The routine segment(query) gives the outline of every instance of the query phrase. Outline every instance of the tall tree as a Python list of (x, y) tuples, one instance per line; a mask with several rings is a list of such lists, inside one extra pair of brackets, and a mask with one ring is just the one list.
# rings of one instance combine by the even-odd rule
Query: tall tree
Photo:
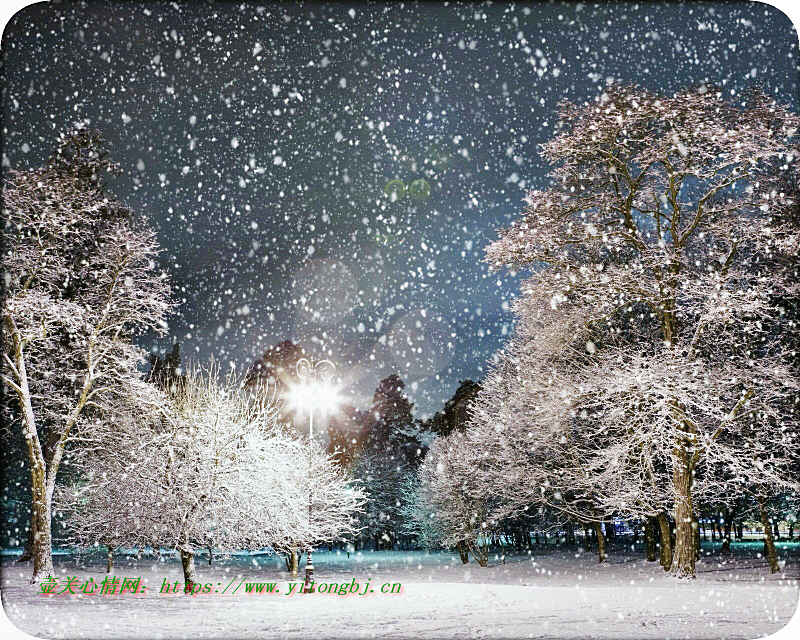
[[(627, 468), (631, 479), (642, 480), (636, 456), (662, 462), (648, 466), (668, 490), (675, 515), (676, 539), (670, 573), (679, 577), (694, 576), (694, 501), (698, 473), (721, 461), (772, 487), (786, 482), (787, 459), (797, 453), (790, 399), (796, 391), (792, 355), (767, 329), (782, 321), (773, 297), (797, 295), (797, 280), (787, 270), (772, 268), (775, 254), (789, 255), (782, 222), (789, 203), (776, 172), (796, 171), (798, 117), (757, 90), (728, 102), (716, 88), (701, 85), (666, 98), (632, 87), (611, 87), (587, 105), (562, 104), (556, 137), (544, 145), (544, 158), (554, 166), (548, 188), (529, 192), (525, 211), (486, 251), (491, 266), (534, 267), (534, 274), (523, 286), (530, 313), (567, 312), (577, 320), (567, 348), (584, 355), (560, 390), (562, 410), (570, 409), (574, 434), (593, 430), (609, 445), (592, 454), (597, 471)], [(641, 445), (628, 453), (619, 448), (625, 441)], [(738, 449), (745, 436), (753, 446)], [(759, 343), (758, 355), (749, 347)]]
[(130, 342), (132, 334), (144, 330), (164, 331), (169, 291), (166, 278), (153, 268), (158, 249), (154, 233), (127, 208), (107, 192), (101, 177), (117, 171), (97, 135), (80, 126), (61, 136), (58, 147), (46, 167), (8, 171), (4, 184), (4, 205), (7, 218), (2, 234), (4, 250), (3, 271), (5, 290), (2, 306), (4, 341), (3, 381), (16, 396), (30, 466), (34, 537), (33, 554), (33, 581), (39, 581), (53, 575), (51, 526), (52, 500), (57, 474), (77, 425), (92, 412), (103, 408), (139, 378), (137, 367), (144, 353)]
[(417, 437), (416, 423), (413, 414), (413, 405), (404, 392), (405, 384), (398, 375), (392, 374), (380, 382), (374, 394), (372, 410), (367, 416), (374, 418), (367, 422), (363, 440), (365, 448), (374, 453), (385, 455), (389, 461), (399, 464), (413, 464), (419, 459), (421, 452), (421, 445)]

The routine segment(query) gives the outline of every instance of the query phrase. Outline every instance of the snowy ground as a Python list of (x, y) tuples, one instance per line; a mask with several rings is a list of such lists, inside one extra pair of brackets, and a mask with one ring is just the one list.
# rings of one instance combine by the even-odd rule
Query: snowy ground
[[(656, 563), (646, 563), (639, 548), (635, 553), (613, 548), (608, 564), (596, 565), (596, 556), (570, 548), (537, 549), (531, 556), (511, 557), (504, 566), (495, 558), (488, 568), (462, 565), (457, 554), (412, 552), (366, 552), (348, 557), (342, 552), (320, 552), (314, 555), (317, 582), (370, 582), (376, 592), (366, 595), (288, 594), (287, 575), (277, 557), (239, 556), (209, 566), (199, 557), (198, 567), (201, 583), (211, 583), (218, 593), (193, 596), (158, 594), (163, 581), (183, 580), (178, 559), (159, 562), (152, 557), (119, 559), (116, 576), (141, 576), (148, 593), (137, 596), (41, 596), (28, 584), (30, 565), (15, 564), (13, 557), (3, 557), (2, 590), (4, 612), (19, 629), (41, 638), (185, 638), (229, 637), (350, 638), (376, 637), (467, 638), (472, 637), (597, 638), (757, 638), (773, 633), (786, 625), (798, 606), (800, 544), (786, 545), (781, 550), (783, 573), (772, 575), (756, 555), (762, 546), (757, 543), (737, 544), (734, 555), (723, 559), (715, 550), (698, 565), (698, 579), (678, 582), (666, 576)], [(69, 556), (57, 556), (56, 569), (61, 575), (101, 581), (106, 572), (100, 555), (79, 561)], [(237, 585), (243, 576), (255, 582), (278, 581), (279, 595), (219, 594), (235, 577)], [(402, 582), (401, 594), (379, 594), (380, 584)]]

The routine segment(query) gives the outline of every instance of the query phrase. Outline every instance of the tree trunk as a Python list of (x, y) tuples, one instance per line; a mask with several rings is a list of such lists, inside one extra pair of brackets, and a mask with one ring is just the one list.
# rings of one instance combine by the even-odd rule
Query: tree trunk
[(594, 529), (596, 533), (597, 542), (598, 558), (599, 563), (605, 563), (607, 559), (605, 539), (603, 532), (601, 522), (594, 522)]
[(296, 582), (298, 575), (298, 569), (299, 563), (297, 551), (296, 549), (293, 549), (291, 555), (290, 564), (291, 580)]
[(693, 522), (693, 512), (691, 494), (691, 471), (688, 459), (688, 452), (681, 446), (676, 452), (678, 460), (673, 471), (673, 481), (675, 516), (675, 527), (676, 537), (670, 574), (679, 578), (693, 578), (695, 574), (695, 564)]
[(40, 440), (32, 407), (30, 390), (28, 382), (22, 338), (10, 314), (4, 313), (4, 323), (13, 346), (16, 384), (14, 385), (22, 417), (22, 429), (26, 444), (31, 472), (33, 539), (33, 575), (30, 583), (36, 583), (55, 577), (52, 555), (52, 500), (55, 487), (55, 479), (64, 451), (66, 437), (75, 424), (87, 401), (93, 378), (87, 373), (84, 380), (83, 389), (76, 404), (67, 419), (63, 430), (52, 447), (48, 447), (50, 457), (46, 459)]
[(468, 546), (479, 566), (486, 567), (488, 563), (489, 549), (490, 544), (488, 538), (484, 538), (484, 544), (481, 544), (480, 536), (477, 536), (476, 540), (473, 542), (468, 541)]
[(47, 474), (47, 466), (38, 435), (31, 399), (22, 347), (17, 334), (13, 332), (14, 326), (10, 332), (15, 348), (15, 363), (18, 373), (19, 390), (17, 394), (22, 415), (22, 421), (31, 474), (33, 543), (32, 551), (33, 561), (33, 575), (30, 583), (38, 583), (55, 576), (52, 558), (51, 507), (52, 491), (48, 491), (50, 485)]
[(734, 509), (726, 508), (724, 512), (724, 528), (722, 546), (722, 553), (730, 553), (731, 539), (731, 533), (735, 511)]
[(35, 524), (35, 529), (33, 551), (33, 570), (32, 583), (38, 583), (55, 576), (52, 559), (51, 510), (50, 501), (47, 496), (46, 480), (44, 467), (43, 463), (40, 467), (31, 469), (33, 492), (33, 504)]
[(765, 542), (765, 554), (769, 563), (771, 573), (775, 573), (779, 572), (778, 558), (775, 546), (770, 519), (763, 500), (759, 498), (758, 502), (761, 521), (764, 528)]
[(672, 557), (671, 534), (669, 521), (666, 513), (662, 511), (658, 514), (657, 519), (660, 535), (660, 563), (666, 572), (670, 570), (672, 562)]
[(695, 562), (700, 559), (701, 555), (701, 547), (700, 532), (699, 521), (696, 516), (692, 521), (693, 539), (693, 546), (694, 556)]
[(644, 522), (645, 536), (645, 546), (646, 558), (648, 562), (654, 562), (656, 559), (656, 553), (655, 532), (653, 520), (651, 517), (646, 517)]
[(212, 547), (208, 547), (208, 565), (212, 567), (213, 557), (213, 551)]
[(184, 548), (180, 548), (180, 553), (184, 576), (184, 593), (192, 593), (194, 585), (197, 584), (197, 578), (194, 560), (194, 553)]
[(27, 535), (22, 554), (17, 558), (17, 562), (25, 562), (30, 561), (33, 557), (33, 550), (35, 534), (35, 519), (33, 510), (31, 510), (30, 518), (30, 522)]
[(111, 573), (113, 568), (114, 558), (114, 548), (110, 543), (107, 548), (107, 573)]
[(462, 564), (469, 564), (469, 555), (467, 547), (464, 541), (459, 541), (457, 544), (457, 548), (459, 553)]

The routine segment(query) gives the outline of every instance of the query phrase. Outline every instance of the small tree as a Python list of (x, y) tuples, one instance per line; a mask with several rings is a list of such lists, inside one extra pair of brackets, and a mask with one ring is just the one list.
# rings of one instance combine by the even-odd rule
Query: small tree
[(494, 491), (485, 482), (480, 467), (491, 458), (481, 442), (457, 431), (448, 436), (434, 440), (418, 471), (418, 518), (430, 520), (423, 525), (433, 541), (446, 548), (457, 547), (463, 560), (468, 550), (482, 568), (487, 565), (491, 538), (496, 529), (497, 521), (493, 516), (496, 506), (492, 497)]
[(73, 438), (81, 443), (70, 460), (71, 481), (57, 485), (54, 497), (54, 508), (62, 514), (67, 534), (67, 542), (79, 548), (107, 547), (108, 560), (107, 571), (112, 571), (114, 551), (124, 546), (143, 548), (149, 546), (158, 547), (158, 538), (155, 529), (162, 516), (162, 500), (157, 498), (158, 489), (152, 485), (154, 454), (170, 440), (169, 431), (164, 428), (164, 408), (169, 406), (169, 397), (150, 384), (136, 381), (126, 396), (118, 396), (113, 411), (98, 416), (93, 420), (83, 422)]
[[(291, 545), (307, 546), (356, 533), (356, 515), (363, 501), (362, 492), (345, 478), (341, 469), (320, 449), (309, 445), (277, 423), (279, 399), (271, 393), (251, 394), (231, 369), (223, 378), (214, 365), (206, 369), (191, 366), (183, 377), (174, 380), (169, 392), (162, 392), (149, 385), (151, 393), (162, 397), (162, 409), (148, 418), (140, 410), (121, 423), (99, 425), (85, 436), (87, 445), (78, 463), (79, 475), (59, 502), (67, 513), (74, 541), (83, 546), (98, 544), (163, 547), (179, 551), (187, 591), (196, 583), (195, 550), (208, 547), (223, 553), (239, 549), (267, 549), (279, 551)], [(309, 503), (296, 498), (310, 493), (313, 500), (309, 514)], [(309, 464), (297, 464), (298, 451)]]

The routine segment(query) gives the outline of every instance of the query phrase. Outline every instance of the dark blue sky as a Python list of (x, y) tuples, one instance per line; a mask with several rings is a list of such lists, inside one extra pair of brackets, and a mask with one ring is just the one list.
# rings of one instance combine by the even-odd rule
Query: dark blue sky
[[(162, 349), (180, 340), (184, 357), (219, 357), (245, 367), (270, 345), (288, 338), (337, 362), (357, 405), (365, 406), (379, 379), (395, 371), (404, 378), (421, 415), (437, 410), (464, 377), (481, 378), (486, 364), (514, 326), (507, 305), (519, 287), (516, 276), (488, 273), (481, 257), (496, 228), (520, 214), (525, 188), (547, 184), (537, 147), (552, 135), (559, 100), (592, 100), (609, 83), (634, 83), (665, 94), (701, 82), (715, 83), (731, 98), (755, 83), (797, 110), (798, 42), (790, 21), (777, 10), (759, 3), (651, 3), (333, 4), (133, 3), (35, 4), (17, 15), (5, 30), (4, 165), (40, 164), (53, 146), (57, 131), (82, 118), (101, 131), (124, 173), (112, 183), (113, 193), (149, 218), (163, 244), (162, 266), (170, 270), (181, 312), (170, 320), (170, 337), (157, 343), (143, 337), (146, 348)], [(426, 193), (391, 200), (384, 187), (395, 179)]]

